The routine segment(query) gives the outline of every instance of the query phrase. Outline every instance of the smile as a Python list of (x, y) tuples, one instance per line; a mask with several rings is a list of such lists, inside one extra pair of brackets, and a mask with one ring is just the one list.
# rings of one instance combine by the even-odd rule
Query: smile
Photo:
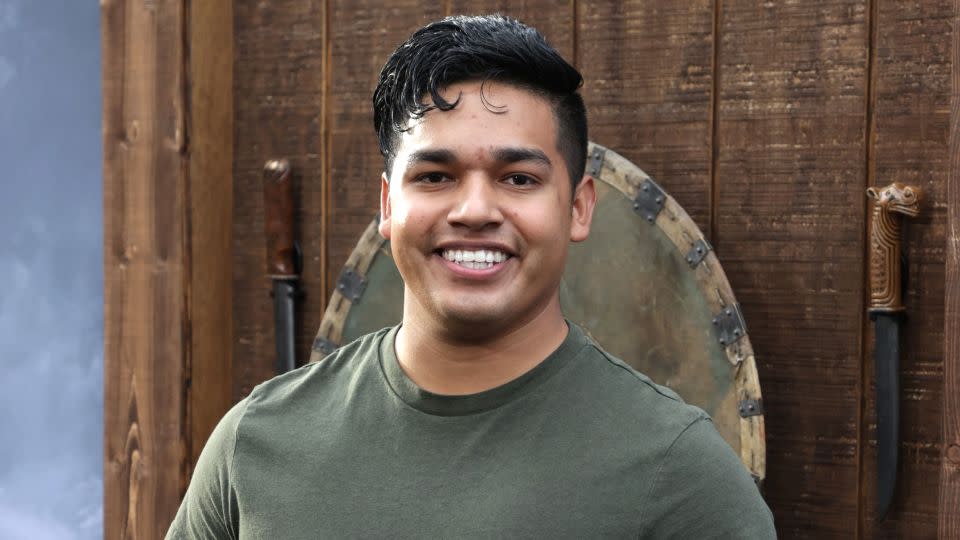
[(501, 251), (495, 250), (464, 250), (444, 249), (442, 252), (442, 257), (447, 260), (463, 267), (473, 269), (487, 269), (506, 260), (511, 256)]

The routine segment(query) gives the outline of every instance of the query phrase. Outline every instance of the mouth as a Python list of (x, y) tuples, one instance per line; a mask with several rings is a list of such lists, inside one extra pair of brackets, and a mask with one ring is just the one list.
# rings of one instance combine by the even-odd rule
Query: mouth
[(483, 270), (492, 268), (497, 265), (502, 263), (511, 258), (510, 254), (504, 251), (496, 249), (442, 249), (437, 251), (444, 259), (461, 267), (476, 270)]

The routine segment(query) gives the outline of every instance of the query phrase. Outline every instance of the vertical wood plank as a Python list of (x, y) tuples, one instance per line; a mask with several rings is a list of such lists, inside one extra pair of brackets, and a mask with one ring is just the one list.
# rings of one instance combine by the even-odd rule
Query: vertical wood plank
[(679, 3), (629, 0), (624, 2), (576, 2), (576, 63), (585, 77), (584, 97), (588, 108), (591, 139), (622, 154), (653, 177), (680, 203), (706, 235), (710, 235), (711, 189), (711, 97), (713, 81), (713, 0), (695, 0)]
[(750, 0), (723, 0), (719, 23), (720, 38), (718, 64), (716, 226), (720, 257), (742, 307), (757, 356), (767, 421), (767, 500), (774, 512), (779, 534), (785, 538), (851, 538), (857, 535), (858, 485), (858, 435), (862, 309), (865, 152), (864, 138), (867, 83), (867, 2), (799, 1), (757, 3)]
[(185, 428), (183, 377), (189, 351), (185, 329), (189, 324), (185, 286), (189, 253), (184, 248), (186, 211), (186, 180), (183, 69), (184, 13), (181, 0), (134, 1), (108, 0), (101, 1), (104, 150), (105, 379), (104, 504), (105, 538), (159, 538), (174, 515), (186, 480), (186, 457), (189, 436)]
[(943, 366), (942, 451), (939, 485), (938, 516), (938, 538), (960, 538), (960, 1), (955, 0), (950, 4), (950, 16), (953, 30), (950, 41), (950, 107), (948, 161), (945, 204), (947, 227), (945, 235), (944, 351)]
[(266, 254), (262, 192), (262, 170), (267, 159), (289, 158), (292, 168), (297, 209), (295, 218), (304, 258), (300, 286), (304, 294), (297, 303), (296, 353), (300, 364), (306, 361), (325, 306), (326, 246), (326, 134), (324, 127), (324, 96), (327, 65), (326, 8), (324, 0), (279, 0), (274, 2), (236, 2), (235, 9), (236, 144), (233, 219), (233, 279), (234, 309), (233, 400), (237, 401), (247, 395), (255, 385), (275, 375), (274, 323), (270, 281), (266, 276)]
[(892, 509), (884, 521), (876, 523), (876, 394), (874, 382), (874, 333), (869, 320), (864, 359), (865, 416), (861, 433), (864, 444), (862, 476), (863, 534), (865, 538), (930, 538), (936, 536), (938, 517), (937, 478), (940, 472), (942, 380), (944, 333), (944, 257), (946, 222), (946, 186), (949, 156), (950, 74), (950, 42), (953, 3), (947, 0), (923, 0), (905, 3), (878, 2), (876, 13), (876, 101), (873, 111), (874, 133), (870, 185), (885, 185), (895, 181), (922, 187), (925, 198), (920, 218), (906, 220), (903, 245), (911, 260), (904, 303), (908, 317), (903, 328), (900, 364), (900, 464)]
[(372, 94), (380, 71), (389, 54), (423, 24), (440, 18), (444, 15), (442, 3), (419, 0), (399, 0), (395, 2), (330, 0), (330, 62), (327, 124), (330, 131), (330, 154), (329, 165), (330, 199), (328, 239), (328, 282), (334, 283), (354, 246), (379, 209), (380, 175), (384, 168), (372, 122)]
[(190, 464), (195, 463), (210, 433), (232, 403), (232, 272), (231, 245), (233, 194), (233, 4), (233, 0), (205, 0), (190, 2), (187, 20), (189, 49), (187, 71), (189, 91), (188, 113), (189, 151), (188, 187), (189, 212), (190, 271), (188, 281), (190, 324), (190, 347), (187, 392), (190, 438)]

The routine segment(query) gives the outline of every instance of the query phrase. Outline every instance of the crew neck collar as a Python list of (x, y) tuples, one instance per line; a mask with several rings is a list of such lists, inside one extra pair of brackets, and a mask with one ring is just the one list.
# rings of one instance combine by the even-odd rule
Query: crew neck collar
[(557, 349), (533, 368), (516, 378), (504, 384), (479, 393), (464, 395), (445, 395), (433, 393), (420, 388), (406, 374), (401, 367), (395, 353), (395, 339), (400, 326), (393, 327), (382, 337), (379, 348), (379, 361), (382, 372), (391, 390), (403, 401), (412, 407), (426, 413), (441, 416), (460, 416), (474, 414), (493, 409), (510, 402), (538, 387), (573, 359), (587, 343), (586, 337), (578, 326), (567, 322), (568, 330), (566, 337)]

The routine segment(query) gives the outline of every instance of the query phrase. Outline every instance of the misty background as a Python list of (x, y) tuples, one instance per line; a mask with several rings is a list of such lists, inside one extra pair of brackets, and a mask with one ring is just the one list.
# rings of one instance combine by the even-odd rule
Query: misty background
[(99, 3), (91, 0), (0, 0), (0, 253), (0, 540), (102, 539), (103, 331), (101, 110), (99, 48)]

